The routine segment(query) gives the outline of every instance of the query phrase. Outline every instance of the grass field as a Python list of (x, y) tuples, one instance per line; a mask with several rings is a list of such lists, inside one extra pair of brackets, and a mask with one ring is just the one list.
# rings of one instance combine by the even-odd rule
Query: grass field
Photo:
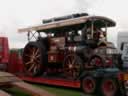
[[(80, 96), (81, 92), (80, 92), (78, 88), (78, 90), (76, 89), (72, 89), (60, 87), (51, 86), (53, 87), (44, 85), (39, 85), (33, 84), (33, 86), (40, 87), (42, 89), (46, 90), (51, 93), (55, 94), (57, 96)], [(16, 88), (12, 88), (7, 90), (6, 91), (10, 93), (14, 96), (30, 96), (30, 95)]]
[[(63, 87), (49, 87), (49, 86), (40, 86), (39, 84), (38, 87), (39, 87), (46, 90), (54, 94), (56, 94), (57, 96), (80, 96), (80, 93), (81, 93), (79, 89), (69, 89), (69, 88), (63, 88)], [(36, 85), (37, 86), (37, 85)]]

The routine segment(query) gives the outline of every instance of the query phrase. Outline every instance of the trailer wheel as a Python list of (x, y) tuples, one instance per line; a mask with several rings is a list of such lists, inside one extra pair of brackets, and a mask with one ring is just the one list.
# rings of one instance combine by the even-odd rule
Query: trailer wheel
[(116, 96), (116, 95), (118, 92), (117, 93), (118, 89), (117, 81), (114, 79), (110, 78), (107, 78), (103, 79), (101, 84), (101, 88), (100, 92), (101, 92), (103, 96)]
[(23, 61), (25, 68), (26, 74), (32, 76), (40, 75), (42, 73), (44, 64), (45, 64), (46, 58), (46, 53), (45, 48), (41, 42), (30, 42), (25, 46), (23, 54)]
[(67, 78), (76, 79), (79, 75), (81, 71), (82, 63), (81, 59), (80, 58), (80, 57), (75, 54), (70, 54), (66, 56), (64, 60), (64, 64), (63, 71), (64, 69), (64, 74)]
[(83, 78), (81, 83), (81, 87), (84, 93), (87, 94), (91, 95), (95, 93), (96, 91), (96, 79), (90, 76), (87, 76)]

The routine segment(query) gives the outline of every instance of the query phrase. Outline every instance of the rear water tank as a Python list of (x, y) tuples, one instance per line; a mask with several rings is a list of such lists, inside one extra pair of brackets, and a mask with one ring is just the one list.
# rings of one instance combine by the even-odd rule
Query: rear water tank
[(88, 16), (88, 14), (86, 13), (75, 13), (77, 14), (73, 14), (65, 16), (57, 17), (48, 19), (44, 19), (42, 22), (44, 23), (42, 24), (49, 23), (57, 21), (65, 20), (69, 19), (76, 18), (84, 16)]

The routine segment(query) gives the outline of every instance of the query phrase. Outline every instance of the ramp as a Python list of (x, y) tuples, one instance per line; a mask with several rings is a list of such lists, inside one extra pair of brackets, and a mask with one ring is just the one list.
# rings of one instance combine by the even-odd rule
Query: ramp
[(44, 90), (41, 89), (33, 86), (22, 81), (23, 82), (16, 82), (12, 83), (12, 85), (30, 94), (32, 94), (32, 96), (56, 96), (54, 95), (53, 95)]
[[(35, 87), (31, 85), (26, 83), (20, 79), (16, 77), (16, 76), (6, 72), (0, 72), (0, 87), (3, 88), (7, 88), (7, 86), (11, 86), (8, 88), (13, 87), (15, 87), (22, 90), (27, 93), (31, 95), (32, 96), (56, 96), (54, 95), (53, 95), (42, 89), (37, 87)], [(2, 90), (0, 90), (0, 96), (11, 96), (11, 95), (7, 93)]]
[(9, 94), (2, 90), (0, 90), (0, 96), (13, 96)]

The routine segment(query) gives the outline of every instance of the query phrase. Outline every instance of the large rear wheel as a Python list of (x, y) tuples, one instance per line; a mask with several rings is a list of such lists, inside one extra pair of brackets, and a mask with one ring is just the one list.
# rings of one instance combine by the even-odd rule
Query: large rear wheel
[(42, 73), (44, 64), (46, 59), (46, 53), (45, 48), (41, 42), (30, 42), (25, 46), (23, 54), (23, 62), (25, 67), (25, 71), (26, 71), (28, 75), (33, 76), (40, 75)]

